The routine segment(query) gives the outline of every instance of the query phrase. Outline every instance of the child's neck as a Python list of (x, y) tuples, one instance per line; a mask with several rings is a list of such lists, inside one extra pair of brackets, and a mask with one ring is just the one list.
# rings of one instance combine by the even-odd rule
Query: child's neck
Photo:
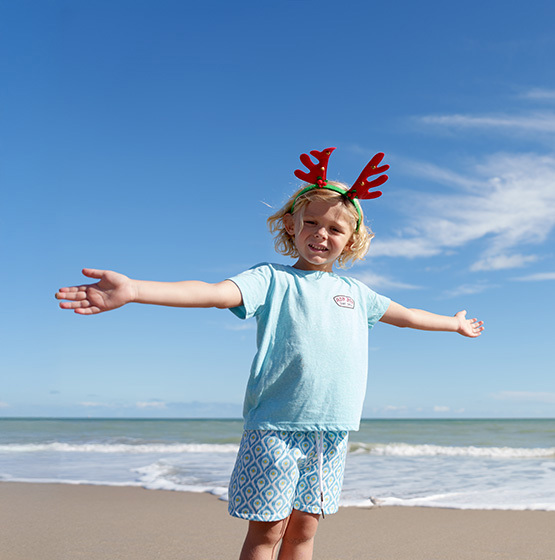
[(324, 272), (333, 273), (333, 264), (327, 264), (322, 266), (316, 265), (306, 262), (301, 259), (299, 259), (292, 267), (298, 270), (307, 271), (312, 271), (316, 272), (317, 271)]

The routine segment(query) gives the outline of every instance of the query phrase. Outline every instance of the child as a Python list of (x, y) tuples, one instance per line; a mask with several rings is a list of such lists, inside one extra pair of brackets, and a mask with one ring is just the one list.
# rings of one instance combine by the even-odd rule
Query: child
[[(294, 173), (308, 183), (267, 221), (276, 236), (276, 251), (297, 258), (295, 265), (262, 264), (223, 282), (212, 284), (195, 281), (168, 283), (137, 281), (111, 271), (84, 269), (84, 275), (99, 280), (96, 284), (60, 289), (55, 297), (65, 300), (59, 306), (86, 315), (111, 310), (131, 302), (172, 306), (228, 308), (241, 319), (257, 316), (257, 353), (253, 361), (244, 404), (245, 429), (229, 489), (229, 512), (250, 522), (240, 559), (271, 560), (280, 545), (279, 560), (312, 558), (313, 544), (320, 514), (336, 513), (342, 483), (348, 432), (359, 428), (367, 378), (368, 330), (378, 321), (397, 326), (436, 331), (450, 331), (476, 338), (483, 330), (482, 321), (466, 319), (464, 310), (451, 317), (406, 308), (374, 292), (356, 279), (335, 275), (332, 265), (362, 259), (374, 234), (363, 224), (363, 213), (357, 198), (376, 198), (382, 193), (370, 190), (386, 182), (388, 165), (379, 166), (384, 154), (376, 154), (352, 187), (326, 180), (327, 163), (333, 148), (311, 154), (319, 161), (315, 165), (307, 154), (300, 156), (309, 173), (298, 170)], [(380, 176), (367, 183), (371, 175)]]

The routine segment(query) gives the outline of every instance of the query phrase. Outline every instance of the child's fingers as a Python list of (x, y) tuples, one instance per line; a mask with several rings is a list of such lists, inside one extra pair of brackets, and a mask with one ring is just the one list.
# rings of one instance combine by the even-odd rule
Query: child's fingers
[(105, 272), (104, 270), (85, 268), (82, 271), (83, 275), (87, 276), (88, 277), (97, 279), (101, 279)]
[(62, 309), (68, 309), (89, 308), (91, 303), (87, 300), (80, 299), (82, 300), (67, 301), (63, 301), (59, 304)]
[(84, 286), (79, 287), (73, 286), (75, 287), (68, 287), (60, 288), (55, 295), (55, 299), (60, 299), (73, 300), (86, 297), (86, 287)]
[(59, 288), (58, 293), (69, 293), (78, 291), (81, 288), (74, 286), (72, 287), (65, 287)]
[(100, 313), (100, 309), (97, 307), (92, 307), (82, 308), (78, 308), (74, 310), (75, 313), (85, 315), (97, 314)]
[(63, 309), (72, 310), (78, 314), (95, 314), (100, 312), (99, 308), (95, 306), (91, 306), (90, 302), (87, 300), (83, 300), (79, 301), (64, 301), (60, 302), (59, 306)]
[(472, 325), (471, 324), (472, 330), (475, 336), (479, 336), (485, 328), (481, 325), (483, 325), (483, 321), (478, 321), (474, 318)]
[(76, 288), (70, 291), (61, 291), (64, 289), (60, 289), (60, 291), (55, 294), (55, 299), (61, 299), (73, 301), (78, 301), (86, 299), (87, 296), (84, 288)]

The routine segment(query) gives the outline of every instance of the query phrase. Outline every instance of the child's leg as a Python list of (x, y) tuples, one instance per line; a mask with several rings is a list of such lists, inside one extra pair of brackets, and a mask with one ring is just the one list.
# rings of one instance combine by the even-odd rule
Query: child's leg
[(280, 521), (272, 522), (249, 521), (248, 531), (241, 551), (240, 560), (273, 560), (275, 557), (275, 553), (285, 532), (289, 520), (288, 518)]
[(279, 560), (311, 560), (313, 551), (314, 540), (319, 520), (319, 515), (294, 510), (289, 518), (281, 521), (273, 522), (266, 522), (250, 521), (247, 535), (241, 553), (240, 560), (274, 560), (281, 541), (281, 548), (278, 556)]
[(313, 552), (314, 540), (318, 526), (320, 515), (293, 510), (286, 528), (285, 533), (282, 539), (282, 543), (279, 555), (279, 560), (311, 560)]

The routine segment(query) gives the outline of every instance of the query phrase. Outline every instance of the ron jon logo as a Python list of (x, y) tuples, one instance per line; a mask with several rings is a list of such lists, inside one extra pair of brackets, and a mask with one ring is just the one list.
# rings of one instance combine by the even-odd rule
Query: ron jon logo
[(355, 305), (355, 301), (349, 296), (342, 295), (338, 295), (333, 298), (336, 304), (341, 307), (345, 308), (354, 309)]

